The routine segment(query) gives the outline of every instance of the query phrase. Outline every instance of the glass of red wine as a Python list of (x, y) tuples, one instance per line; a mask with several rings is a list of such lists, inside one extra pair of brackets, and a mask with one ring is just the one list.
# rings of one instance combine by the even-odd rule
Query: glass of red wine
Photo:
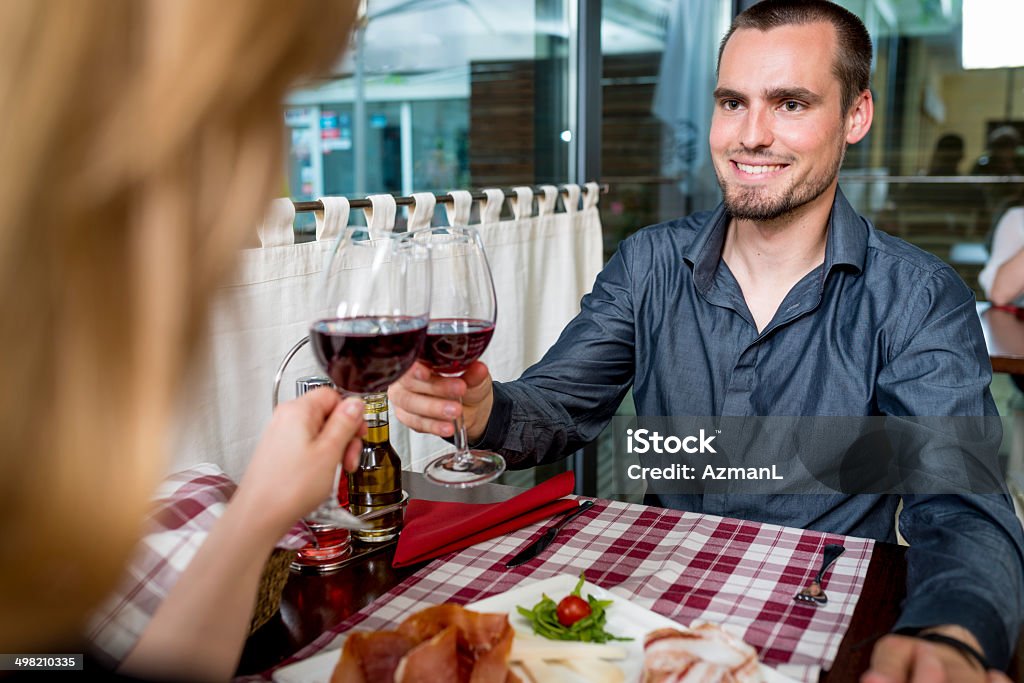
[[(429, 317), (431, 282), (430, 252), (427, 245), (415, 240), (407, 232), (370, 236), (364, 228), (348, 227), (339, 239), (321, 276), (318, 297), (318, 311), (311, 326), (309, 338), (316, 358), (336, 388), (344, 394), (364, 396), (383, 392), (409, 369), (421, 353), (425, 342)], [(335, 519), (347, 517), (331, 513), (340, 508), (336, 495), (339, 469), (335, 491), (313, 514), (314, 518)]]
[[(480, 235), (475, 229), (467, 227), (425, 229), (415, 234), (415, 239), (430, 244), (432, 273), (431, 310), (425, 345), (419, 360), (438, 374), (447, 377), (459, 377), (485, 351), (494, 332), (496, 317), (496, 301), (492, 275)], [(498, 477), (505, 470), (505, 461), (496, 453), (468, 448), (462, 414), (454, 420), (454, 450), (435, 459), (426, 466), (425, 474), (432, 482), (451, 487), (466, 487), (478, 485)]]

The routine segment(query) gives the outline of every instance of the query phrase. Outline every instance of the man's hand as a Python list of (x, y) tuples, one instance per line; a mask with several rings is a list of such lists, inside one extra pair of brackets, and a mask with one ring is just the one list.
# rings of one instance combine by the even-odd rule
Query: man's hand
[[(861, 677), (861, 683), (1010, 683), (1010, 679), (1003, 674), (994, 670), (982, 671), (977, 663), (969, 660), (960, 652), (951, 646), (906, 636), (887, 635), (877, 643), (872, 654), (871, 669)], [(970, 632), (958, 626), (949, 625), (927, 629), (957, 639), (980, 651), (980, 645)]]
[(388, 391), (390, 402), (399, 420), (415, 431), (449, 437), (454, 433), (453, 421), (462, 410), (468, 440), (472, 443), (480, 439), (486, 428), (493, 404), (492, 380), (486, 365), (480, 362), (472, 363), (460, 378), (446, 378), (434, 374), (422, 363), (417, 362), (399, 381), (391, 385)]

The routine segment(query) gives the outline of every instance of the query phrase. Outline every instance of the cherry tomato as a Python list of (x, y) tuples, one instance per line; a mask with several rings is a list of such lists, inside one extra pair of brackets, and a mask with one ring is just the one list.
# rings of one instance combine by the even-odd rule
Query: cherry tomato
[(588, 603), (580, 597), (573, 595), (569, 595), (562, 599), (558, 604), (556, 613), (559, 623), (567, 627), (572, 625), (591, 614), (591, 609)]

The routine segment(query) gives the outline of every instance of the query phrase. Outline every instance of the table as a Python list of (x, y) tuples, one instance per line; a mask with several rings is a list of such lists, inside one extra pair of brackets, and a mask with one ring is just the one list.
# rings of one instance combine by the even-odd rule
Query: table
[(977, 307), (994, 373), (1024, 374), (1024, 321), (1010, 312), (992, 309), (988, 303), (978, 303)]
[[(395, 545), (390, 544), (363, 555), (334, 575), (324, 576), (292, 575), (284, 591), (281, 611), (248, 640), (239, 669), (240, 674), (256, 673), (276, 664), (310, 642), (321, 633), (367, 605), (413, 574), (420, 566), (397, 569), (390, 567)], [(905, 595), (906, 565), (905, 548), (878, 542), (872, 555), (861, 598), (858, 603), (849, 629), (841, 643), (832, 671), (822, 676), (822, 680), (831, 683), (856, 680), (869, 664), (872, 646), (877, 638), (887, 633), (898, 617), (900, 604)], [(479, 502), (495, 502), (507, 499), (521, 491), (517, 488), (491, 484), (464, 491), (449, 491), (430, 485), (419, 474), (406, 472), (404, 485), (412, 497)]]

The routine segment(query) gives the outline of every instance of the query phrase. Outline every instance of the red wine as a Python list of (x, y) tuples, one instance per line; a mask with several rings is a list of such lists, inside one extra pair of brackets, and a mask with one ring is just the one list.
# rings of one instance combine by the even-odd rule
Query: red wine
[(314, 323), (311, 329), (311, 340), (315, 355), (336, 387), (355, 393), (377, 393), (383, 391), (406, 372), (420, 354), (424, 346), (426, 322), (423, 318), (401, 317), (362, 317), (326, 319)]
[(462, 372), (484, 352), (490, 341), (494, 331), (494, 322), (481, 320), (445, 318), (446, 319), (431, 319), (427, 330), (425, 347), (420, 359), (438, 373), (452, 375)]

